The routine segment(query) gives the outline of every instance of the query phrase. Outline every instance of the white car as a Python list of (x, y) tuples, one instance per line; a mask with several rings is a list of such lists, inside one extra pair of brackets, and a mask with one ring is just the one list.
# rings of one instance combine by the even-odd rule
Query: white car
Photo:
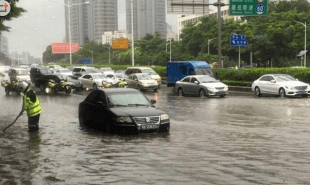
[(107, 78), (102, 75), (90, 74), (86, 74), (79, 78), (79, 79), (82, 83), (83, 84), (83, 88), (96, 89), (103, 87), (103, 82), (106, 81), (109, 83), (111, 83), (113, 85), (115, 84), (114, 80)]
[(60, 68), (56, 69), (56, 74), (59, 74), (67, 76), (72, 75), (72, 71), (68, 70), (70, 69), (63, 68)]
[(179, 96), (188, 95), (197, 95), (201, 97), (208, 96), (214, 96), (225, 97), (228, 93), (228, 86), (212, 77), (207, 75), (191, 75), (186, 77), (181, 80), (176, 82), (174, 89), (174, 90)]
[(285, 74), (266, 74), (268, 75), (264, 75), (252, 83), (252, 90), (255, 94), (256, 96), (260, 96), (263, 94), (270, 94), (279, 95), (280, 97), (291, 96), (308, 96), (310, 93), (310, 88), (308, 84), (301, 82), (289, 75)]
[(110, 74), (114, 74), (114, 71), (109, 67), (105, 67), (107, 68), (101, 68), (99, 69), (101, 73), (105, 75)]

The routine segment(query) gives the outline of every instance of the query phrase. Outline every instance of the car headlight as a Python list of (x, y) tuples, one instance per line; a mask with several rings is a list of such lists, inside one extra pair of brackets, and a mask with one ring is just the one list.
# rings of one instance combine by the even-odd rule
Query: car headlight
[(118, 117), (117, 116), (116, 121), (122, 123), (127, 122), (128, 123), (132, 123), (132, 119), (129, 117)]
[(226, 85), (225, 84), (224, 90), (228, 90), (228, 86)]
[(214, 87), (208, 86), (207, 85), (207, 89), (210, 90), (215, 90)]
[(161, 120), (165, 120), (169, 119), (169, 118), (168, 114), (161, 114)]
[(285, 86), (286, 89), (292, 90), (296, 90), (294, 86)]

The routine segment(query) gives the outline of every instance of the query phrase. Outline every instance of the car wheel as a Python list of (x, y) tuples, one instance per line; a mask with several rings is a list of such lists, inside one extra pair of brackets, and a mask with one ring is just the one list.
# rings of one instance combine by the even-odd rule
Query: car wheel
[(261, 96), (261, 93), (259, 87), (255, 87), (255, 95), (259, 97)]
[(179, 88), (178, 91), (178, 95), (180, 96), (184, 96), (184, 94), (182, 88)]
[(44, 91), (45, 89), (45, 87), (42, 83), (39, 87), (41, 91)]
[(10, 93), (10, 89), (6, 87), (5, 89), (5, 93), (8, 94)]
[(93, 85), (93, 89), (96, 90), (97, 88), (97, 84), (94, 83)]
[(71, 87), (67, 87), (65, 90), (66, 95), (67, 94), (70, 94), (71, 92)]
[(202, 88), (199, 92), (199, 96), (202, 98), (206, 96), (205, 92)]
[(21, 92), (21, 90), (17, 88), (16, 91), (17, 94), (20, 94)]
[(137, 87), (139, 91), (143, 91), (142, 90), (140, 86), (139, 84), (138, 87)]
[(279, 96), (282, 97), (286, 97), (286, 94), (284, 89), (282, 88), (280, 88), (279, 91)]

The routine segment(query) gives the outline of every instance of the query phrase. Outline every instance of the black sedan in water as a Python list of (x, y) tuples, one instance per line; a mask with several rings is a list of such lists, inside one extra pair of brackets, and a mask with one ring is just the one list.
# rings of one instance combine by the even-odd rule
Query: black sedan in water
[(88, 127), (103, 128), (107, 133), (123, 131), (133, 131), (137, 133), (155, 133), (159, 131), (164, 132), (169, 132), (170, 128), (170, 123), (169, 116), (161, 110), (157, 109), (154, 105), (156, 103), (155, 99), (150, 101), (145, 95), (138, 90), (129, 88), (123, 89), (114, 88), (112, 89), (106, 89), (96, 90), (89, 94), (85, 100), (79, 104), (79, 117), (80, 125)]

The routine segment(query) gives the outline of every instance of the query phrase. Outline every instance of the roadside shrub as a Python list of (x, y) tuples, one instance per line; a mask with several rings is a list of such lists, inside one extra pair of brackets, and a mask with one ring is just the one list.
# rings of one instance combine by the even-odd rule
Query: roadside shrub
[(245, 81), (235, 81), (227, 80), (223, 80), (222, 82), (227, 85), (230, 86), (238, 86), (251, 87), (251, 86), (253, 82)]

